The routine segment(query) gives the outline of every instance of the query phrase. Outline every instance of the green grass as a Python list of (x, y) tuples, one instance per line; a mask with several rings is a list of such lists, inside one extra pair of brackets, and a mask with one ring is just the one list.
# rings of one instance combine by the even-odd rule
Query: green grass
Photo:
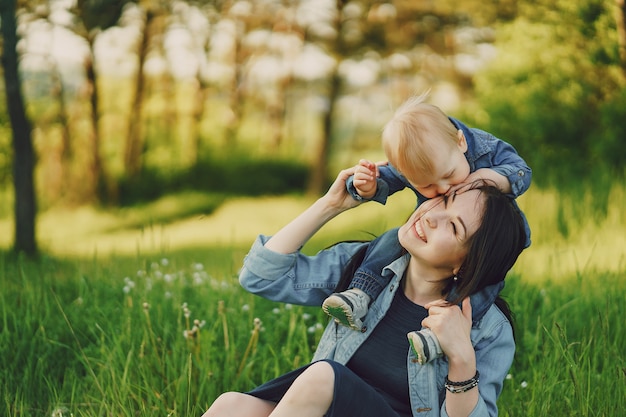
[[(88, 209), (44, 214), (40, 220), (40, 240), (47, 254), (36, 261), (0, 253), (0, 416), (109, 416), (200, 416), (215, 397), (225, 390), (245, 390), (308, 361), (327, 321), (320, 309), (277, 304), (251, 295), (239, 288), (236, 275), (242, 260), (256, 233), (271, 234), (309, 203), (302, 197), (284, 197), (228, 200), (210, 213), (202, 214), (205, 201), (188, 195), (175, 204), (157, 204), (123, 213), (104, 213)], [(533, 245), (523, 254), (504, 291), (515, 314), (518, 351), (498, 405), (502, 416), (618, 416), (626, 409), (626, 328), (623, 318), (623, 301), (626, 297), (624, 249), (624, 188), (617, 187), (610, 192), (609, 205), (600, 218), (597, 209), (580, 207), (582, 201), (547, 191), (532, 190), (520, 201), (533, 227)], [(331, 222), (305, 249), (312, 252), (338, 239), (365, 238), (402, 222), (414, 204), (410, 194), (394, 197), (387, 207), (364, 206)], [(174, 206), (186, 207), (198, 207), (178, 218)], [(0, 223), (0, 236), (10, 234), (10, 223)]]

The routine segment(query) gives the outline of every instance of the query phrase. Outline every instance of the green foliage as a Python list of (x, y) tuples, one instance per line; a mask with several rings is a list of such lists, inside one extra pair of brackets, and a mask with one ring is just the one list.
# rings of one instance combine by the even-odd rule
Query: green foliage
[(504, 416), (528, 415), (533, 416), (556, 415), (599, 416), (619, 415), (626, 405), (626, 361), (622, 355), (623, 347), (619, 337), (625, 337), (626, 328), (621, 312), (621, 303), (626, 289), (621, 274), (592, 274), (585, 272), (565, 283), (557, 284), (547, 282), (540, 285), (529, 285), (516, 278), (510, 279), (505, 291), (506, 297), (516, 313), (515, 317), (518, 334), (516, 357), (499, 404)]
[(78, 0), (77, 9), (85, 27), (88, 32), (98, 28), (102, 30), (105, 30), (113, 26), (118, 22), (125, 4), (134, 2), (130, 0)]
[(621, 171), (626, 161), (623, 152), (614, 152), (624, 140), (622, 124), (626, 109), (623, 105), (626, 81), (620, 67), (618, 44), (611, 6), (607, 1), (591, 0), (577, 3), (559, 2), (523, 10), (515, 21), (500, 28), (498, 41), (499, 57), (482, 73), (476, 77), (476, 96), (485, 113), (475, 116), (478, 125), (511, 142), (526, 159), (534, 170), (541, 173), (533, 178), (539, 185), (569, 183), (568, 178), (583, 178), (594, 169)]
[(169, 193), (185, 190), (201, 191), (229, 195), (247, 195), (251, 196), (285, 194), (295, 192), (300, 192), (305, 189), (310, 169), (301, 162), (275, 159), (260, 159), (247, 156), (237, 156), (233, 155), (227, 158), (205, 159), (188, 169), (166, 172), (160, 169), (144, 170), (138, 178), (132, 180), (121, 180), (119, 186), (120, 203), (124, 206), (156, 199)]
[(231, 249), (215, 248), (202, 255), (206, 261), (200, 264), (182, 253), (174, 258), (134, 259), (70, 263), (49, 258), (38, 261), (1, 257), (3, 291), (0, 372), (2, 379), (3, 415), (12, 416), (26, 414), (51, 415), (54, 410), (69, 409), (74, 415), (91, 416), (104, 414), (129, 416), (161, 414), (200, 415), (212, 399), (227, 389), (246, 390), (310, 359), (313, 346), (321, 334), (321, 325), (316, 325), (316, 318), (302, 308), (271, 303), (241, 292), (229, 264), (222, 262)]

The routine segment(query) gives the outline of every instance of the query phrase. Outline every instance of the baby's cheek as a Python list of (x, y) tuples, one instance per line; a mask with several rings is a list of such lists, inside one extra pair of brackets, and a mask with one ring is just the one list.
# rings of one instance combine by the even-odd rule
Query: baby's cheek
[(419, 189), (418, 187), (417, 191), (425, 197), (430, 199), (435, 197), (438, 196), (438, 195), (435, 190), (431, 189)]

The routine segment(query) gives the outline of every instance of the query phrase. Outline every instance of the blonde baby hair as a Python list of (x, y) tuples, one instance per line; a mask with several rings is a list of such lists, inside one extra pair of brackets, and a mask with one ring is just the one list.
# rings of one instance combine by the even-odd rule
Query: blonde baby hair
[(433, 169), (431, 156), (433, 152), (441, 149), (440, 144), (444, 142), (448, 143), (451, 149), (458, 143), (457, 129), (442, 110), (438, 107), (425, 102), (429, 92), (410, 97), (396, 110), (393, 116), (384, 127), (382, 133), (382, 142), (384, 151), (390, 163), (410, 181), (415, 181), (423, 175), (432, 173)]

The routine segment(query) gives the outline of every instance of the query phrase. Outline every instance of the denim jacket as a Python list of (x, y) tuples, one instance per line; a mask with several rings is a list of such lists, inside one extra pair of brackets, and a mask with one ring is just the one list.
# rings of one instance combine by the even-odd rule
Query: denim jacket
[[(239, 277), (240, 284), (248, 291), (274, 301), (310, 306), (319, 306), (333, 291), (340, 277), (342, 268), (359, 248), (369, 243), (355, 242), (340, 243), (313, 256), (306, 256), (299, 251), (288, 254), (279, 254), (264, 247), (269, 237), (260, 235), (245, 258)], [(469, 417), (488, 416), (498, 416), (496, 401), (501, 392), (505, 377), (512, 363), (515, 350), (511, 324), (496, 306), (492, 305), (482, 319), (472, 325), (471, 338), (476, 354), (477, 368), (480, 373), (479, 386), (479, 401)], [(372, 303), (364, 322), (365, 330), (359, 332), (338, 325), (332, 321), (328, 324), (316, 350), (313, 360), (330, 359), (346, 364), (358, 348), (369, 336), (389, 308), (409, 260), (407, 255), (389, 264), (383, 272), (392, 276), (382, 294)], [(407, 342), (407, 355), (406, 360), (409, 379), (409, 394), (414, 417), (446, 417), (444, 380), (448, 372), (446, 357), (437, 359), (425, 365), (419, 365)]]
[[(482, 168), (489, 168), (508, 178), (511, 185), (513, 198), (517, 198), (529, 188), (531, 182), (532, 172), (526, 163), (519, 155), (513, 146), (489, 133), (479, 129), (469, 127), (454, 118), (450, 117), (451, 122), (464, 133), (468, 147), (465, 155), (470, 167), (470, 173)], [(377, 193), (370, 199), (384, 205), (389, 196), (406, 188), (412, 189), (418, 197), (418, 205), (426, 200), (393, 166), (389, 165), (379, 166), (380, 176), (377, 180)], [(348, 191), (357, 200), (365, 200), (357, 194), (353, 183), (353, 176), (346, 181)]]

